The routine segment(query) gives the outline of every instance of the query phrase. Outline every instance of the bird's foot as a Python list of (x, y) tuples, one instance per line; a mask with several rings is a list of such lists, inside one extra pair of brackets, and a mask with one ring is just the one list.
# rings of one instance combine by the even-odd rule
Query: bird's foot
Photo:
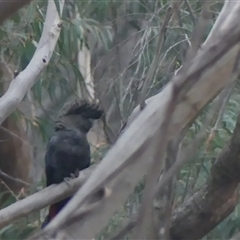
[(74, 175), (73, 173), (74, 178), (78, 178), (80, 172), (79, 169), (76, 169)]
[(70, 184), (70, 180), (72, 180), (72, 178), (70, 177), (65, 177), (64, 179), (64, 183), (65, 181), (69, 186)]
[(75, 172), (70, 174), (70, 177), (65, 177), (64, 180), (68, 185), (70, 185), (70, 181), (73, 179), (77, 178), (79, 175), (79, 170), (77, 169), (76, 168)]

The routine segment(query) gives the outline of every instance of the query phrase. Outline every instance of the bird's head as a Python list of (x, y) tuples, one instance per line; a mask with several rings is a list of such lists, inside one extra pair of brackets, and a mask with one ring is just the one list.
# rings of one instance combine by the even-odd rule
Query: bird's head
[(59, 117), (60, 121), (68, 128), (75, 128), (85, 133), (86, 133), (90, 130), (93, 125), (94, 121), (95, 120), (99, 119), (103, 114), (104, 113), (97, 103), (90, 103), (85, 100), (76, 100), (73, 102), (68, 103), (64, 106), (62, 112)]

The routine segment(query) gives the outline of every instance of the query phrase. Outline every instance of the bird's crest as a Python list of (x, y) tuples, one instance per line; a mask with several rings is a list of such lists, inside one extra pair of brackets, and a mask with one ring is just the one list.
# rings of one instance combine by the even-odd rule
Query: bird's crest
[(84, 100), (75, 100), (75, 101), (68, 103), (63, 107), (62, 112), (60, 115), (61, 116), (80, 115), (85, 118), (88, 119), (98, 119), (102, 116), (103, 112), (103, 111), (97, 103), (89, 103), (88, 101)]

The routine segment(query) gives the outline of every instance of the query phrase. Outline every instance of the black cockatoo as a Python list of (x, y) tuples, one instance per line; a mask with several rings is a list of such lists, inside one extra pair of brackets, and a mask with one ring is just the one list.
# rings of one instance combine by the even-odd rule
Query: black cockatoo
[[(100, 118), (102, 116), (103, 112), (97, 104), (91, 104), (86, 101), (76, 101), (69, 104), (63, 108), (63, 113), (59, 117), (59, 121), (56, 121), (55, 134), (50, 139), (48, 143), (45, 158), (46, 187), (47, 186), (60, 183), (66, 179), (74, 176), (78, 177), (78, 172), (90, 166), (90, 161), (91, 157), (89, 144), (87, 140), (87, 134), (93, 125), (93, 121)], [(50, 206), (48, 214), (42, 226), (43, 229), (58, 213), (66, 204), (71, 199), (69, 198), (65, 199)]]

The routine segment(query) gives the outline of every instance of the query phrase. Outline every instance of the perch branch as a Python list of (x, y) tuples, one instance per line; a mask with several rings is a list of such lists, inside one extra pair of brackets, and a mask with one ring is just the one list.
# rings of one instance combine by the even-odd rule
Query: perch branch
[(94, 165), (89, 168), (81, 172), (80, 176), (76, 179), (70, 180), (69, 184), (63, 183), (56, 185), (52, 185), (36, 193), (8, 206), (0, 211), (0, 228), (1, 228), (9, 224), (13, 221), (22, 217), (26, 216), (32, 212), (37, 211), (45, 207), (74, 194), (83, 184), (90, 175), (92, 171), (97, 167)]

